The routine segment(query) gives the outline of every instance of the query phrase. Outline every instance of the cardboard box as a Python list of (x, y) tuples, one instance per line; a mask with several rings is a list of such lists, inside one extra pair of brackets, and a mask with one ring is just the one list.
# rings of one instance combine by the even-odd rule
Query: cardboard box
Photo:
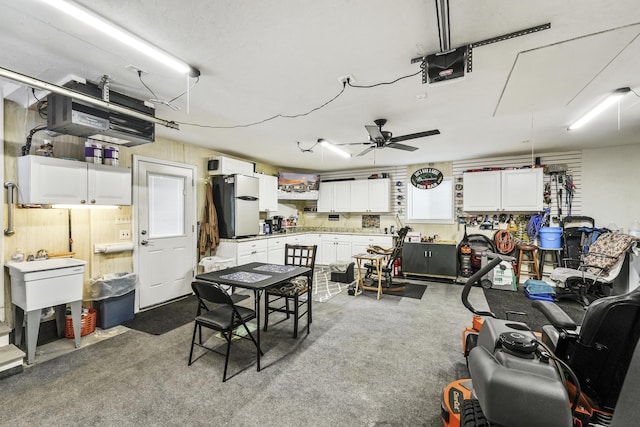
[(492, 277), (488, 278), (493, 282), (492, 289), (506, 290), (511, 291), (517, 291), (517, 286), (515, 273), (511, 262), (503, 261), (492, 270)]

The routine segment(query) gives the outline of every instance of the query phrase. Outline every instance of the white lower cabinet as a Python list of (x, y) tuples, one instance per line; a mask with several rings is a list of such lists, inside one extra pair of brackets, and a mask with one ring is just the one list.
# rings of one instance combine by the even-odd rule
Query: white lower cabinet
[(370, 246), (379, 246), (386, 249), (393, 247), (393, 238), (391, 235), (371, 236), (354, 235), (352, 238), (352, 255), (355, 255), (365, 253)]
[(351, 235), (337, 234), (323, 234), (321, 238), (322, 253), (321, 264), (331, 264), (339, 261), (346, 262), (352, 260), (351, 241)]
[(283, 235), (282, 237), (272, 237), (267, 239), (267, 247), (268, 251), (267, 255), (268, 263), (275, 264), (284, 264), (285, 258), (285, 249), (286, 239)]
[(240, 265), (255, 262), (268, 262), (268, 246), (267, 239), (257, 239), (242, 242), (230, 241), (221, 241), (216, 251), (216, 256), (219, 256), (227, 258), (232, 258), (236, 260), (236, 265)]

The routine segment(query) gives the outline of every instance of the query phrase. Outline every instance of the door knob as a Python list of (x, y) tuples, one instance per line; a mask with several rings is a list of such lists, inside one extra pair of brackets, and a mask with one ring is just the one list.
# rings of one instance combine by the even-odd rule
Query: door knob
[(149, 241), (148, 243), (148, 240), (143, 240), (139, 243), (142, 243), (140, 244), (144, 246), (148, 245)]

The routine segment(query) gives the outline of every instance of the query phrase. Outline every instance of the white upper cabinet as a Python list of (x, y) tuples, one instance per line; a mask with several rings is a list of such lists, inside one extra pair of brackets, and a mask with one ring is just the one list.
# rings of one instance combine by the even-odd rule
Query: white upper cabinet
[(390, 179), (373, 179), (371, 180), (367, 180), (368, 184), (368, 208), (367, 212), (390, 212)]
[(320, 182), (319, 195), (317, 207), (318, 212), (349, 212), (351, 209), (351, 204), (350, 200), (351, 194), (351, 181), (336, 181), (332, 182)]
[(278, 210), (278, 206), (277, 189), (278, 181), (276, 176), (274, 176), (257, 173), (253, 175), (259, 179), (259, 211), (270, 211), (274, 212)]
[(463, 208), (465, 212), (484, 212), (501, 211), (524, 212), (535, 212), (543, 210), (543, 171), (541, 167), (531, 169), (519, 169), (492, 171), (472, 172), (463, 174), (464, 191)]
[(522, 169), (506, 170), (502, 171), (502, 206), (503, 210), (520, 212), (529, 211), (541, 211), (543, 208), (543, 190), (544, 186), (543, 179), (543, 168), (534, 168), (532, 169)]
[(18, 186), (18, 202), (25, 204), (67, 204), (90, 205), (131, 205), (131, 169), (40, 156), (23, 156), (17, 158)]
[(366, 179), (364, 180), (359, 180), (328, 182), (324, 182), (320, 184), (320, 193), (318, 203), (318, 212), (390, 212), (390, 179)]

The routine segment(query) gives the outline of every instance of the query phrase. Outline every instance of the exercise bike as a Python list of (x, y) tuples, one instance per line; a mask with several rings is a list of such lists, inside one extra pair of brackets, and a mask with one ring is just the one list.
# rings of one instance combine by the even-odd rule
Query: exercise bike
[(602, 298), (587, 309), (581, 328), (558, 307), (549, 301), (535, 301), (531, 304), (543, 313), (551, 324), (541, 332), (534, 332), (523, 322), (497, 319), (494, 313), (476, 310), (468, 301), (470, 289), (502, 261), (499, 255), (490, 254), (491, 261), (469, 278), (462, 291), (462, 304), (474, 314), (472, 325), (462, 332), (463, 350), (471, 378), (453, 381), (445, 387), (441, 407), (441, 415), (444, 427), (475, 426), (527, 427), (565, 427), (595, 425), (609, 426), (626, 374), (640, 335), (640, 288), (623, 295)]

